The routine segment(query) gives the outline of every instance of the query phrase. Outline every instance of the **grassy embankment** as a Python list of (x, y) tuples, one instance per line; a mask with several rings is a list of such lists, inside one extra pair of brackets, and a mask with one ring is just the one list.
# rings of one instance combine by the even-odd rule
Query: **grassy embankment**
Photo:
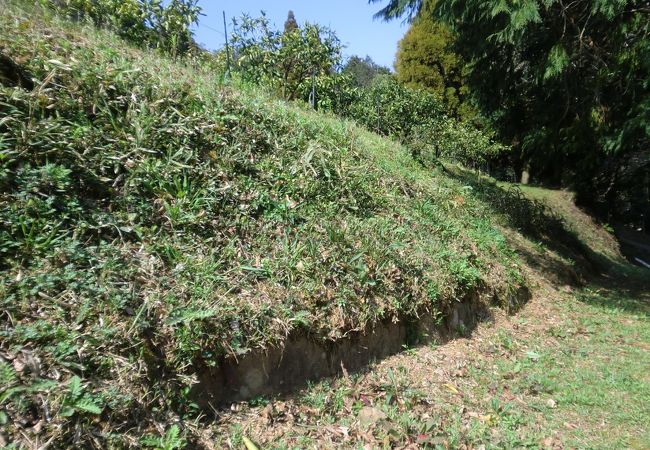
[(403, 147), (344, 121), (280, 102), (244, 85), (222, 85), (219, 76), (190, 61), (174, 61), (130, 47), (112, 35), (5, 2), (0, 22), (0, 51), (36, 80), (32, 90), (14, 86), (9, 75), (0, 87), (0, 299), (2, 310), (0, 334), (0, 419), (3, 440), (19, 445), (94, 446), (160, 445), (159, 440), (202, 442), (200, 413), (188, 395), (198, 369), (281, 341), (298, 329), (324, 340), (337, 340), (352, 330), (368, 330), (379, 321), (439, 312), (472, 289), (505, 304), (510, 294), (532, 279), (521, 249), (534, 253), (548, 243), (559, 261), (569, 261), (579, 247), (560, 221), (529, 202), (490, 201), (463, 177), (420, 167)]
[(650, 379), (646, 368), (650, 365), (650, 288), (632, 285), (633, 278), (618, 284), (594, 285), (577, 289), (566, 286), (559, 288), (542, 279), (534, 297), (517, 315), (495, 314), (494, 322), (481, 325), (468, 339), (460, 339), (441, 346), (432, 345), (410, 349), (373, 366), (363, 373), (315, 384), (295, 397), (275, 399), (261, 399), (256, 403), (238, 405), (235, 411), (224, 416), (218, 424), (204, 431), (204, 442), (214, 443), (215, 447), (240, 448), (242, 436), (247, 436), (265, 448), (455, 448), (470, 449), (537, 448), (552, 449), (575, 448), (606, 449), (619, 448), (646, 449), (650, 447)]
[[(644, 449), (650, 447), (647, 423), (650, 419), (650, 380), (646, 369), (650, 364), (650, 285), (647, 272), (626, 264), (610, 234), (573, 205), (569, 193), (539, 188), (521, 188), (526, 195), (551, 207), (597, 257), (596, 263), (610, 261), (603, 272), (580, 281), (572, 263), (539, 239), (524, 246), (528, 278), (535, 292), (532, 300), (513, 317), (495, 309), (493, 319), (479, 326), (470, 337), (443, 344), (417, 347), (373, 365), (362, 373), (315, 384), (294, 397), (261, 399), (254, 403), (240, 405), (204, 434), (205, 441), (236, 449), (245, 435), (267, 448), (494, 448), (595, 448), (602, 449), (621, 448)], [(521, 243), (520, 238), (505, 230), (515, 246)], [(483, 188), (491, 192), (494, 187), (487, 183)]]

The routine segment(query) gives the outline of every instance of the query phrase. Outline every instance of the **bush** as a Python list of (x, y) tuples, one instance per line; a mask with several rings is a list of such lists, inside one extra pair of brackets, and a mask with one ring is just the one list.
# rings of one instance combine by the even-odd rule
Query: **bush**
[(396, 136), (411, 149), (413, 156), (419, 161), (427, 165), (434, 164), (440, 158), (454, 161), (469, 167), (480, 166), (497, 157), (508, 148), (495, 142), (491, 135), (466, 122), (459, 121), (447, 116), (444, 106), (434, 94), (409, 88), (397, 81), (394, 76), (378, 76), (369, 88), (357, 91), (356, 98), (345, 113), (356, 121), (381, 134)]
[(427, 165), (434, 163), (440, 158), (456, 162), (468, 167), (475, 168), (483, 166), (487, 163), (495, 160), (509, 148), (497, 142), (488, 134), (466, 123), (450, 119), (446, 119), (415, 126), (408, 140), (407, 144), (416, 159)]
[(394, 135), (403, 138), (407, 138), (412, 135), (413, 128), (419, 124), (432, 123), (444, 117), (444, 109), (441, 103), (431, 94), (410, 89), (401, 84), (391, 75), (377, 76), (368, 89), (363, 90), (357, 101), (350, 107), (349, 116), (370, 129), (384, 135)]
[(111, 29), (130, 42), (152, 48), (158, 48), (173, 56), (179, 56), (187, 53), (196, 46), (190, 29), (191, 25), (198, 23), (198, 19), (201, 14), (201, 9), (198, 5), (198, 0), (171, 0), (164, 6), (162, 0), (41, 0), (46, 5), (52, 7), (58, 12), (77, 20), (88, 18), (97, 26)]
[(271, 29), (265, 15), (255, 19), (245, 15), (236, 22), (232, 40), (235, 57), (235, 67), (245, 80), (268, 85), (281, 97), (288, 100), (302, 99), (308, 101), (313, 82), (323, 86), (331, 85), (332, 78), (336, 76), (336, 71), (341, 61), (341, 44), (334, 32), (327, 28), (308, 23), (298, 28), (283, 32)]

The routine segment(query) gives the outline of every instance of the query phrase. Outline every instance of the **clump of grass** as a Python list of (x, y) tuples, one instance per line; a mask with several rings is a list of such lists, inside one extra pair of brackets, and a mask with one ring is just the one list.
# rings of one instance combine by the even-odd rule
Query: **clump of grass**
[[(221, 84), (221, 77), (190, 61), (177, 62), (129, 47), (112, 35), (11, 4), (0, 18), (0, 50), (35, 77), (34, 90), (0, 85), (0, 282), (2, 374), (1, 419), (12, 439), (47, 437), (60, 446), (90, 446), (151, 444), (156, 422), (159, 438), (176, 445), (187, 438), (175, 424), (199, 414), (188, 395), (198, 367), (215, 366), (227, 355), (239, 355), (280, 342), (301, 327), (324, 339), (336, 339), (352, 330), (363, 330), (384, 319), (398, 319), (425, 311), (440, 311), (472, 289), (502, 294), (523, 284), (516, 257), (494, 225), (497, 217), (460, 181), (421, 168), (402, 146), (342, 121), (277, 101), (247, 86)], [(108, 422), (111, 432), (98, 431)]]

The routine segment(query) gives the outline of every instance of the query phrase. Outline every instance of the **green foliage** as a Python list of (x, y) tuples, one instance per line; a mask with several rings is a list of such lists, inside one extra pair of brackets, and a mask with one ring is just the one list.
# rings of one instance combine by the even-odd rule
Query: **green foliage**
[[(468, 82), (482, 110), (495, 124), (502, 140), (514, 144), (513, 162), (518, 170), (532, 171), (535, 180), (568, 184), (578, 191), (579, 199), (588, 204), (604, 217), (640, 223), (650, 209), (648, 195), (639, 195), (641, 182), (650, 172), (648, 153), (650, 113), (650, 34), (647, 3), (637, 0), (581, 0), (568, 6), (560, 1), (527, 0), (516, 2), (505, 2), (500, 0), (459, 2), (440, 0), (435, 3), (434, 16), (445, 23), (454, 34), (454, 50), (469, 63)], [(387, 19), (408, 14), (430, 15), (422, 0), (390, 0), (379, 14)]]
[(409, 87), (390, 75), (388, 69), (379, 67), (370, 59), (351, 58), (339, 73), (341, 46), (335, 34), (327, 29), (311, 24), (281, 32), (271, 29), (268, 19), (263, 15), (257, 19), (245, 16), (236, 22), (233, 43), (236, 55), (236, 67), (244, 80), (269, 87), (282, 98), (290, 100), (300, 99), (307, 102), (315, 92), (317, 106), (353, 120), (380, 134), (395, 136), (412, 147), (412, 151), (420, 160), (446, 157), (467, 164), (482, 163), (497, 156), (505, 148), (493, 144), (491, 137), (468, 123), (463, 124), (447, 117), (446, 113), (452, 107), (458, 112), (466, 106), (443, 104), (435, 93), (420, 91)]
[(474, 125), (447, 117), (445, 108), (436, 95), (425, 91), (410, 89), (392, 76), (377, 76), (369, 88), (357, 91), (357, 96), (343, 114), (381, 134), (395, 136), (407, 145), (415, 159), (430, 167), (436, 166), (440, 158), (460, 163), (470, 167), (478, 167), (499, 157), (507, 151), (506, 147), (498, 143), (486, 132), (477, 129)]
[(374, 79), (380, 75), (390, 75), (390, 70), (386, 67), (381, 66), (376, 63), (368, 56), (364, 58), (357, 56), (351, 56), (346, 62), (342, 69), (342, 73), (351, 77), (354, 86), (360, 88), (366, 88), (370, 87)]
[(410, 89), (401, 84), (390, 74), (376, 77), (370, 87), (362, 92), (359, 98), (350, 108), (350, 116), (368, 128), (381, 134), (402, 137), (410, 136), (414, 127), (420, 124), (433, 122), (442, 118), (444, 114), (444, 109), (442, 105), (434, 95)]
[(299, 99), (308, 100), (313, 78), (320, 83), (327, 82), (329, 77), (333, 77), (341, 59), (341, 45), (334, 32), (324, 27), (308, 23), (284, 32), (271, 29), (265, 14), (255, 19), (245, 15), (236, 21), (232, 39), (233, 46), (236, 57), (236, 67), (246, 80), (271, 86), (281, 97), (290, 100)]
[(564, 48), (560, 45), (556, 45), (550, 50), (548, 57), (547, 65), (546, 69), (544, 73), (544, 78), (547, 79), (560, 75), (564, 70), (569, 62), (569, 58)]
[(465, 119), (469, 119), (475, 114), (468, 98), (469, 91), (464, 82), (464, 62), (451, 48), (454, 42), (453, 37), (447, 26), (426, 15), (420, 17), (411, 24), (408, 31), (399, 43), (395, 63), (397, 79), (409, 87), (423, 89), (435, 94), (442, 100), (447, 110), (451, 115)]
[(158, 450), (174, 450), (184, 448), (186, 447), (187, 443), (181, 435), (180, 428), (176, 425), (172, 425), (163, 436), (146, 436), (140, 439), (140, 444), (148, 448), (154, 448)]
[(63, 417), (70, 417), (76, 414), (90, 414), (97, 415), (101, 414), (102, 409), (97, 403), (93, 396), (85, 392), (82, 386), (82, 380), (77, 376), (73, 376), (69, 383), (69, 390), (67, 394), (63, 399), (59, 413)]
[(509, 149), (501, 144), (485, 132), (477, 129), (469, 123), (452, 120), (440, 120), (435, 122), (415, 127), (412, 134), (408, 140), (408, 144), (415, 158), (429, 165), (435, 165), (438, 159), (450, 160), (471, 168), (480, 168), (506, 154)]
[[(354, 330), (369, 330), (378, 322), (415, 317), (424, 311), (441, 311), (471, 290), (489, 290), (489, 297), (504, 295), (522, 283), (517, 257), (502, 244), (502, 217), (466, 189), (466, 183), (415, 161), (407, 147), (327, 114), (320, 114), (267, 95), (233, 77), (226, 86), (211, 65), (198, 66), (130, 46), (112, 33), (29, 9), (23, 4), (0, 15), (0, 40), (4, 53), (34, 76), (36, 89), (0, 85), (0, 308), (0, 353), (27, 359), (22, 370), (0, 364), (2, 410), (7, 417), (2, 433), (22, 443), (25, 420), (43, 423), (33, 438), (56, 447), (125, 447), (150, 436), (141, 445), (172, 446), (197, 432), (196, 379), (203, 370), (216, 368), (227, 355), (236, 357), (283, 342), (290, 333), (307, 332), (319, 339), (336, 341)], [(440, 105), (432, 95), (421, 96), (389, 78), (377, 79), (376, 93), (387, 108), (385, 133), (413, 133), (413, 126), (402, 115), (418, 121), (440, 116)], [(360, 119), (377, 105), (367, 100), (358, 111)]]
[(76, 19), (89, 18), (98, 26), (110, 28), (122, 37), (134, 44), (158, 48), (173, 56), (183, 55), (196, 48), (190, 27), (198, 23), (198, 19), (201, 14), (201, 9), (198, 5), (198, 0), (171, 0), (167, 2), (158, 0), (41, 0), (42, 3), (48, 4), (58, 11)]
[[(387, 5), (375, 14), (376, 18), (387, 20), (390, 20), (406, 16), (410, 20), (414, 18), (420, 12), (427, 2), (426, 0), (388, 0)], [(384, 0), (369, 0), (369, 3), (384, 3)]]

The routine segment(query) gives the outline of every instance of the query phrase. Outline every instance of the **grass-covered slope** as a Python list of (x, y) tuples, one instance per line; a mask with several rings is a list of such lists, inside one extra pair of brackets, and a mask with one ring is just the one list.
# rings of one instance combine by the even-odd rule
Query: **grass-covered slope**
[[(221, 84), (219, 74), (209, 73), (191, 61), (173, 61), (130, 47), (110, 34), (8, 3), (0, 16), (0, 51), (4, 62), (0, 98), (0, 309), (0, 421), (4, 438), (35, 441), (51, 439), (58, 446), (133, 445), (147, 443), (146, 433), (161, 434), (180, 419), (197, 417), (186, 395), (195, 381), (196, 368), (216, 365), (224, 355), (238, 355), (281, 342), (293, 330), (303, 330), (320, 339), (336, 339), (353, 330), (367, 330), (380, 320), (396, 320), (427, 311), (435, 314), (473, 289), (503, 301), (525, 282), (518, 256), (500, 230), (510, 222), (461, 178), (423, 168), (398, 144), (343, 121), (282, 103), (244, 86)], [(35, 81), (32, 90), (16, 76), (16, 69)]]

